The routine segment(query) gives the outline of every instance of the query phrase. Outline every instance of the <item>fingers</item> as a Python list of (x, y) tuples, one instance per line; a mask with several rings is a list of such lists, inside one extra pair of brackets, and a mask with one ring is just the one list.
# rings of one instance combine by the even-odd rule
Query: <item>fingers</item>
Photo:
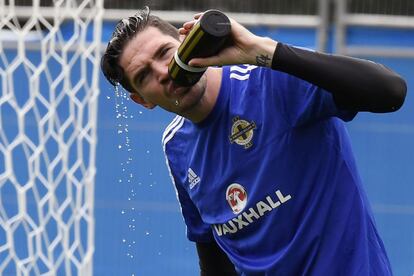
[(181, 28), (179, 28), (179, 34), (183, 35), (187, 35), (193, 27), (194, 25), (197, 21), (198, 20), (193, 20), (191, 21), (185, 22)]
[(186, 22), (183, 24), (183, 28), (187, 29), (191, 29), (198, 20), (193, 20), (191, 21)]
[(188, 66), (197, 67), (205, 67), (209, 66), (204, 64), (206, 64), (205, 59), (206, 58), (194, 58), (190, 60), (188, 64), (190, 65)]
[(183, 28), (179, 28), (178, 31), (180, 35), (187, 35), (189, 31), (190, 30), (187, 30)]
[(193, 18), (194, 18), (193, 20), (185, 22), (181, 28), (179, 28), (179, 34), (183, 35), (187, 35), (191, 29), (192, 29), (196, 22), (200, 19), (203, 14), (203, 12), (195, 14), (194, 14)]
[(201, 12), (196, 14), (192, 17), (195, 19), (199, 19), (203, 14), (203, 12)]
[(215, 56), (211, 56), (213, 57), (199, 58), (194, 58), (189, 61), (189, 65), (195, 67), (202, 67), (215, 66), (221, 63), (219, 57)]

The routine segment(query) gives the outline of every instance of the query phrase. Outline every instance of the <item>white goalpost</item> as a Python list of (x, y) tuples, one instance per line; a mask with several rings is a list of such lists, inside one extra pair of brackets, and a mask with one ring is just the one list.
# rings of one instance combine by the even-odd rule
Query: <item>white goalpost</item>
[(36, 0), (28, 2), (32, 6), (18, 6), (15, 0), (0, 0), (0, 275), (92, 275), (94, 246), (94, 192), (97, 104), (99, 92), (98, 82), (99, 74), (103, 0), (52, 0), (45, 6), (44, 1)]

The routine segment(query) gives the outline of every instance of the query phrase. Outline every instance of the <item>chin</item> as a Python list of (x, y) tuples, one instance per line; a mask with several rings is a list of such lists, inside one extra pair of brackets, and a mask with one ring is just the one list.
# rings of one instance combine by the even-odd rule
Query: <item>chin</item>
[(186, 94), (181, 97), (180, 106), (179, 104), (178, 109), (182, 112), (190, 112), (202, 103), (205, 91), (205, 82), (201, 81), (204, 79), (202, 79), (192, 87), (191, 88)]

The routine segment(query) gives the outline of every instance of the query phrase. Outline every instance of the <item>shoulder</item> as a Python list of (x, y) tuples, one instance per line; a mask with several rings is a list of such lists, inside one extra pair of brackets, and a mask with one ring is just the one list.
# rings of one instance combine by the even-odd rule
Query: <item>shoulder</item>
[(260, 71), (260, 67), (254, 65), (242, 64), (241, 65), (237, 65), (229, 66), (228, 70), (229, 72), (229, 78), (232, 79), (241, 81), (248, 80), (250, 77), (252, 71), (255, 70), (259, 69)]
[[(170, 173), (171, 177), (178, 174), (178, 172), (182, 170), (181, 166), (183, 159), (183, 155), (182, 153), (184, 144), (180, 141), (184, 140), (180, 134), (182, 131), (183, 126), (185, 122), (185, 118), (177, 115), (166, 128), (163, 134), (162, 139), (162, 146), (167, 167)], [(175, 182), (174, 178), (172, 182)]]
[(230, 66), (224, 70), (224, 78), (228, 80), (231, 84), (232, 88), (240, 89), (246, 86), (255, 86), (258, 88), (263, 88), (263, 86), (267, 86), (269, 84), (274, 84), (280, 82), (284, 78), (286, 74), (279, 71), (273, 70), (269, 68), (252, 65), (245, 64), (236, 65)]
[(177, 115), (170, 123), (166, 128), (164, 131), (162, 138), (162, 144), (165, 152), (166, 145), (176, 136), (178, 131), (182, 128), (185, 121), (185, 118), (181, 116)]
[(269, 68), (252, 65), (246, 65), (237, 65), (229, 66), (225, 72), (224, 78), (227, 90), (230, 90), (230, 94), (232, 99), (236, 96), (236, 101), (241, 101), (240, 96), (244, 95), (247, 97), (251, 96), (255, 97), (262, 95), (265, 97), (269, 96), (277, 91), (279, 91), (278, 88), (286, 83), (286, 74)]
[(173, 182), (176, 186), (180, 183), (185, 183), (185, 179), (187, 175), (188, 165), (188, 160), (191, 155), (190, 153), (193, 147), (191, 146), (193, 133), (194, 133), (192, 123), (187, 119), (181, 116), (177, 115), (172, 121), (166, 128), (163, 135), (162, 140), (162, 145), (164, 154), (165, 162)]

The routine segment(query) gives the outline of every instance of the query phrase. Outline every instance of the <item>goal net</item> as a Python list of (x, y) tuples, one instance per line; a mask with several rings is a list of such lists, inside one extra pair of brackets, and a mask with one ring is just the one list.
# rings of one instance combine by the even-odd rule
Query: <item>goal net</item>
[(95, 159), (98, 84), (103, 0), (74, 0), (26, 1), (0, 0), (0, 275), (92, 275), (92, 264), (94, 248), (94, 222), (93, 213), (94, 195)]

